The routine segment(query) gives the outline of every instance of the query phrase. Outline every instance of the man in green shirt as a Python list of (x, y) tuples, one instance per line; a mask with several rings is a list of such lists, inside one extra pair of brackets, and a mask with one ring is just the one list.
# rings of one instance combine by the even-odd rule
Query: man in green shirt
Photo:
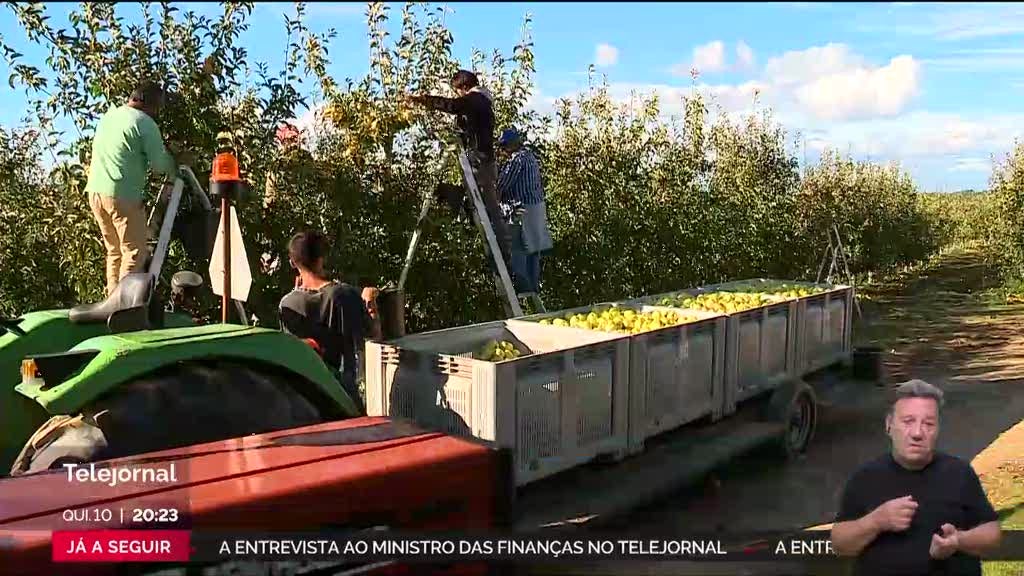
[(177, 161), (165, 147), (156, 119), (164, 102), (164, 92), (156, 82), (145, 81), (136, 88), (126, 105), (113, 108), (102, 117), (97, 127), (92, 147), (92, 156), (86, 189), (91, 209), (100, 229), (106, 250), (106, 293), (111, 294), (121, 278), (130, 273), (140, 271), (146, 260), (147, 226), (143, 200), (143, 194), (147, 179), (147, 170), (173, 177), (177, 171)]

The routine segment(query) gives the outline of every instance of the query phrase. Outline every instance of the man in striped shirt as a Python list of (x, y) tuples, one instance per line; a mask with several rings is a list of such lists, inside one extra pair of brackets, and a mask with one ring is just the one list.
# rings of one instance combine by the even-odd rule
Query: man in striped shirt
[(540, 293), (540, 260), (542, 253), (549, 251), (553, 245), (548, 226), (539, 161), (533, 151), (523, 145), (523, 138), (515, 129), (508, 129), (501, 134), (498, 144), (511, 156), (502, 168), (497, 181), (497, 190), (506, 211), (514, 214), (511, 230), (511, 264), (517, 291), (521, 295)]

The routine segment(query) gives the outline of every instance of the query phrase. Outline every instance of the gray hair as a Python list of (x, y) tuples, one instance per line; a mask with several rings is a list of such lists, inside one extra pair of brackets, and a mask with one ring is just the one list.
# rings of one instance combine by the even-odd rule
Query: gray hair
[(890, 414), (893, 412), (895, 403), (902, 399), (909, 398), (929, 398), (935, 400), (938, 407), (941, 408), (944, 404), (944, 394), (942, 390), (935, 386), (923, 380), (918, 379), (914, 379), (899, 384), (895, 389), (894, 396), (889, 409)]

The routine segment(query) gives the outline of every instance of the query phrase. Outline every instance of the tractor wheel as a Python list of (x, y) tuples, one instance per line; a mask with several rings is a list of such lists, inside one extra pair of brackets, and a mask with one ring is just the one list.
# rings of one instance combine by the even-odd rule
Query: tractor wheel
[(320, 411), (293, 386), (294, 378), (246, 364), (223, 361), (182, 363), (126, 383), (92, 403), (75, 416), (56, 416), (39, 428), (23, 449), (10, 473), (17, 475), (61, 467), (64, 463), (85, 463), (313, 424), (324, 421)]

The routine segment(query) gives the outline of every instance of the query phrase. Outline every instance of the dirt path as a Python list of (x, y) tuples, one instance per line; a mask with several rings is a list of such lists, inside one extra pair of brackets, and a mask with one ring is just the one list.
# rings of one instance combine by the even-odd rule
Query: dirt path
[(887, 378), (883, 386), (847, 381), (834, 372), (822, 374), (818, 381), (830, 391), (831, 405), (823, 407), (816, 441), (803, 459), (786, 464), (766, 453), (753, 453), (718, 471), (702, 489), (681, 491), (676, 498), (630, 515), (616, 524), (628, 528), (664, 530), (668, 533), (684, 533), (696, 530), (723, 529), (731, 531), (795, 529), (832, 521), (843, 482), (857, 466), (885, 450), (883, 427), (887, 386), (910, 378), (924, 378), (947, 391), (939, 448), (969, 461), (1002, 433), (1024, 419), (1024, 306), (991, 305), (982, 293), (998, 281), (979, 251), (964, 250), (944, 255), (931, 265), (887, 285), (865, 292), (862, 321), (854, 328), (855, 343), (885, 345)]

